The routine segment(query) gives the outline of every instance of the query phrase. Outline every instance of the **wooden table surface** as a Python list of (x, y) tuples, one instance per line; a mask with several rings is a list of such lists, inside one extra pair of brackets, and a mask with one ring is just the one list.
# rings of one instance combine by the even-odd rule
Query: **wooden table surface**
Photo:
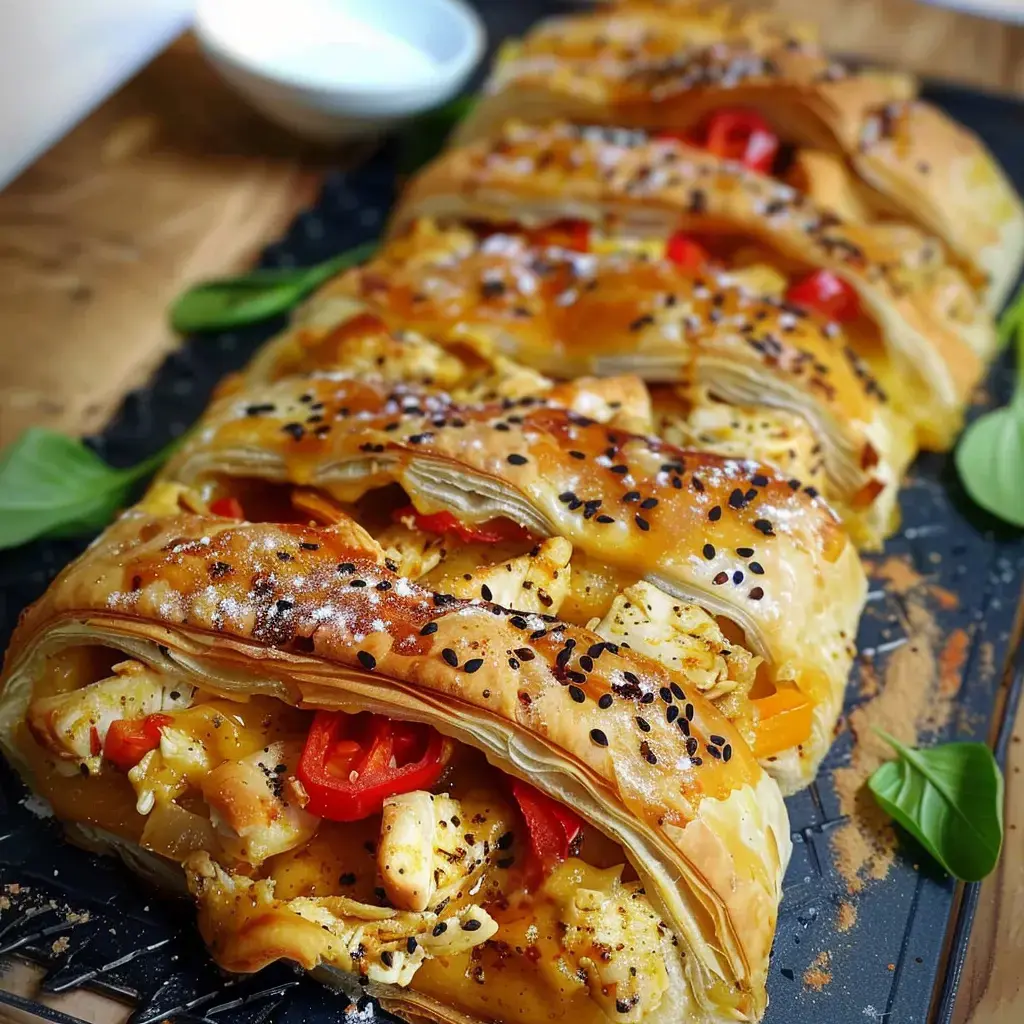
[[(193, 42), (186, 37), (150, 65), (0, 195), (0, 446), (34, 423), (74, 432), (100, 429), (127, 390), (142, 383), (176, 342), (165, 324), (165, 308), (186, 282), (242, 267), (313, 198), (322, 169), (353, 159), (350, 153), (314, 151), (270, 127), (232, 97), (204, 65)], [(774, 0), (779, 11), (820, 23), (826, 45), (838, 51), (868, 56), (929, 74), (1024, 96), (1024, 30), (904, 0)], [(1001, 865), (984, 885), (954, 1024), (1020, 1024), (1024, 1019), (1024, 779), (1024, 709), (1017, 720), (1007, 768), (1007, 832)], [(110, 1006), (108, 1020), (124, 1018)]]

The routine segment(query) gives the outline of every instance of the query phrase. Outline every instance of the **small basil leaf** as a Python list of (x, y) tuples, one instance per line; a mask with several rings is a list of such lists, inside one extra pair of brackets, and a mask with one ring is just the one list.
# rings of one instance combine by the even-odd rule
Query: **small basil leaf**
[(1024, 299), (1018, 299), (1000, 321), (1000, 336), (1017, 338), (1017, 380), (1014, 395), (1006, 407), (986, 413), (967, 428), (956, 450), (955, 461), (963, 486), (973, 501), (989, 512), (1012, 525), (1024, 527)]
[(290, 311), (311, 292), (336, 274), (369, 258), (377, 248), (377, 242), (368, 242), (311, 267), (282, 270), (257, 270), (241, 276), (214, 280), (191, 288), (176, 300), (171, 309), (170, 316), (172, 327), (182, 333), (228, 329), (259, 322)]
[(479, 97), (473, 93), (453, 99), (448, 103), (417, 118), (403, 134), (399, 160), (400, 174), (410, 175), (434, 159), (443, 149), (455, 126), (465, 119), (478, 103)]
[(177, 442), (134, 467), (119, 469), (112, 468), (80, 441), (43, 428), (30, 428), (0, 456), (0, 549), (14, 547), (34, 539), (47, 536), (70, 536), (100, 529), (127, 500), (134, 485), (154, 471), (166, 458)]
[(898, 758), (879, 767), (870, 778), (868, 784), (880, 806), (919, 841), (947, 872), (964, 881), (979, 881), (992, 871), (999, 857), (1003, 834), (1003, 781), (1001, 772), (990, 749), (982, 743), (950, 743), (923, 750), (908, 748), (884, 732), (876, 730), (897, 752)]

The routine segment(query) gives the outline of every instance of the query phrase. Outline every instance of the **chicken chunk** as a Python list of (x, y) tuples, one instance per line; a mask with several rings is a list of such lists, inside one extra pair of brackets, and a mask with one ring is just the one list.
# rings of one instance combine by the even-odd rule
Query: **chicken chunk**
[(528, 553), (478, 568), (468, 573), (441, 576), (436, 585), (436, 589), (466, 599), (482, 598), (511, 609), (556, 615), (570, 590), (572, 546), (567, 539), (556, 537), (545, 540)]
[(649, 902), (639, 882), (621, 883), (621, 865), (599, 873), (600, 887), (591, 887), (595, 871), (588, 872), (589, 878), (577, 877), (571, 861), (560, 867), (544, 887), (547, 892), (560, 894), (561, 945), (564, 958), (577, 976), (584, 978), (592, 999), (599, 1004), (607, 1017), (618, 1024), (637, 1024), (658, 1009), (668, 991), (669, 981), (662, 944), (667, 931)]
[(617, 643), (626, 643), (633, 649), (685, 674), (706, 697), (713, 700), (734, 692), (746, 693), (752, 687), (760, 659), (738, 645), (729, 642), (715, 620), (697, 605), (684, 603), (646, 582), (638, 582), (620, 593), (603, 619), (590, 625), (604, 639)]
[(202, 792), (210, 811), (222, 849), (237, 861), (256, 866), (272, 856), (294, 848), (308, 841), (316, 832), (320, 819), (302, 809), (291, 795), (289, 781), (293, 776), (292, 766), (297, 763), (301, 750), (300, 742), (278, 741), (243, 759), (224, 761), (202, 780)]
[(442, 794), (417, 791), (392, 797), (385, 801), (377, 853), (378, 868), (387, 897), (396, 907), (417, 912), (481, 892), (489, 868), (495, 859), (506, 857), (512, 841), (509, 825), (513, 819), (512, 810), (492, 794), (470, 793), (461, 801)]
[(103, 742), (113, 722), (126, 719), (138, 719), (154, 713), (171, 713), (189, 708), (193, 701), (196, 689), (177, 678), (156, 671), (137, 661), (124, 661), (113, 666), (113, 675), (79, 689), (33, 701), (28, 710), (27, 724), (36, 741), (61, 761), (75, 762), (75, 770), (83, 764), (90, 773), (101, 771)]
[(273, 879), (256, 880), (226, 871), (205, 852), (193, 853), (185, 863), (188, 886), (198, 902), (201, 931), (223, 967), (231, 971), (253, 972), (278, 959), (292, 960), (308, 970), (324, 964), (378, 983), (407, 986), (424, 961), (435, 956), (455, 956), (486, 942), (496, 934), (499, 925), (479, 906), (471, 905), (447, 914), (443, 920), (435, 912), (414, 913), (365, 904), (342, 896), (275, 898)]

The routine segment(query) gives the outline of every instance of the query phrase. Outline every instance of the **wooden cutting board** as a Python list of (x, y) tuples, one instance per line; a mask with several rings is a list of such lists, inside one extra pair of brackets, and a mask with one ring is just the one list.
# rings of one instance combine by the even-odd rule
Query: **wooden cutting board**
[[(186, 37), (155, 61), (0, 195), (0, 445), (8, 443), (30, 424), (41, 424), (75, 433), (98, 431), (129, 389), (141, 385), (176, 342), (164, 319), (167, 306), (188, 282), (244, 267), (314, 195), (322, 169), (358, 159), (359, 153), (312, 150), (270, 126), (233, 97), (203, 63), (193, 39)], [(866, 55), (928, 74), (1024, 95), (1024, 31), (904, 0), (774, 0), (778, 11), (822, 24), (825, 44), (838, 52)], [(1024, 1019), (1024, 779), (1024, 715), (1021, 711), (1007, 766), (1007, 835), (1000, 867), (985, 884), (954, 1024), (1017, 1024)], [(62, 1010), (107, 1024), (121, 1024), (124, 1008), (84, 992), (59, 999)], [(0, 981), (9, 990), (32, 993), (33, 973), (21, 964)], [(0, 1023), (25, 1020), (0, 1010)]]

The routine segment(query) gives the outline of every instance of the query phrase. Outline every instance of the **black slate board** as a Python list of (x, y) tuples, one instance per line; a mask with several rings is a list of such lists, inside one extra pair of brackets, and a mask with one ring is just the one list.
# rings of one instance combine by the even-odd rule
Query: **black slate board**
[[(152, 893), (114, 860), (94, 857), (61, 841), (58, 825), (31, 813), (20, 781), (0, 762), (0, 885), (7, 886), (0, 908), (0, 956), (19, 955), (48, 967), (44, 989), (62, 993), (86, 985), (134, 1003), (130, 1024), (155, 1024), (173, 1015), (178, 1024), (212, 1020), (221, 1024), (320, 1024), (339, 1019), (347, 1001), (281, 964), (250, 978), (232, 979), (213, 967), (197, 938), (190, 908)], [(795, 843), (770, 971), (768, 1024), (918, 1024), (948, 1021), (978, 891), (969, 885), (954, 918), (955, 886), (908, 840), (886, 879), (869, 884), (857, 899), (858, 925), (845, 934), (836, 930), (836, 911), (847, 886), (834, 867), (828, 834), (843, 823), (829, 772), (850, 757), (849, 733), (840, 736), (814, 786), (788, 801)], [(944, 635), (963, 628), (970, 636), (956, 711), (940, 739), (983, 739), (990, 733), (998, 683), (1012, 658), (1011, 632), (1024, 578), (1024, 539), (969, 505), (945, 457), (930, 455), (919, 459), (902, 494), (903, 526), (884, 553), (903, 557), (933, 584), (957, 595), (957, 607), (934, 609)], [(149, 386), (129, 394), (113, 424), (93, 444), (114, 464), (132, 464), (184, 431), (200, 413), (220, 376), (242, 365), (260, 343), (283, 325), (278, 321), (253, 328), (190, 340), (164, 363)], [(395, 194), (396, 149), (390, 145), (354, 173), (329, 175), (316, 206), (298, 216), (285, 238), (265, 249), (261, 264), (269, 267), (311, 264), (378, 235)], [(927, 94), (983, 137), (1024, 192), (1024, 104), (945, 85), (934, 85)], [(0, 643), (5, 644), (19, 612), (84, 545), (84, 540), (37, 543), (0, 557)], [(902, 641), (903, 597), (876, 584), (859, 637), (859, 648), (875, 650), (874, 669), (883, 675), (886, 654)], [(477, 0), (495, 43), (563, 5), (535, 0)], [(803, 984), (802, 974), (821, 950), (830, 952), (832, 981), (817, 992)], [(1004, 359), (988, 381), (989, 404), (1006, 400), (1014, 375)], [(33, 1010), (53, 1022), (76, 1024), (74, 1019), (0, 991), (0, 1002)], [(1017, 651), (1014, 682), (1004, 715), (1008, 723), (1024, 681), (1024, 660)], [(856, 671), (849, 690), (848, 710), (861, 700)], [(372, 1020), (375, 1009), (367, 1004), (356, 1019)]]

